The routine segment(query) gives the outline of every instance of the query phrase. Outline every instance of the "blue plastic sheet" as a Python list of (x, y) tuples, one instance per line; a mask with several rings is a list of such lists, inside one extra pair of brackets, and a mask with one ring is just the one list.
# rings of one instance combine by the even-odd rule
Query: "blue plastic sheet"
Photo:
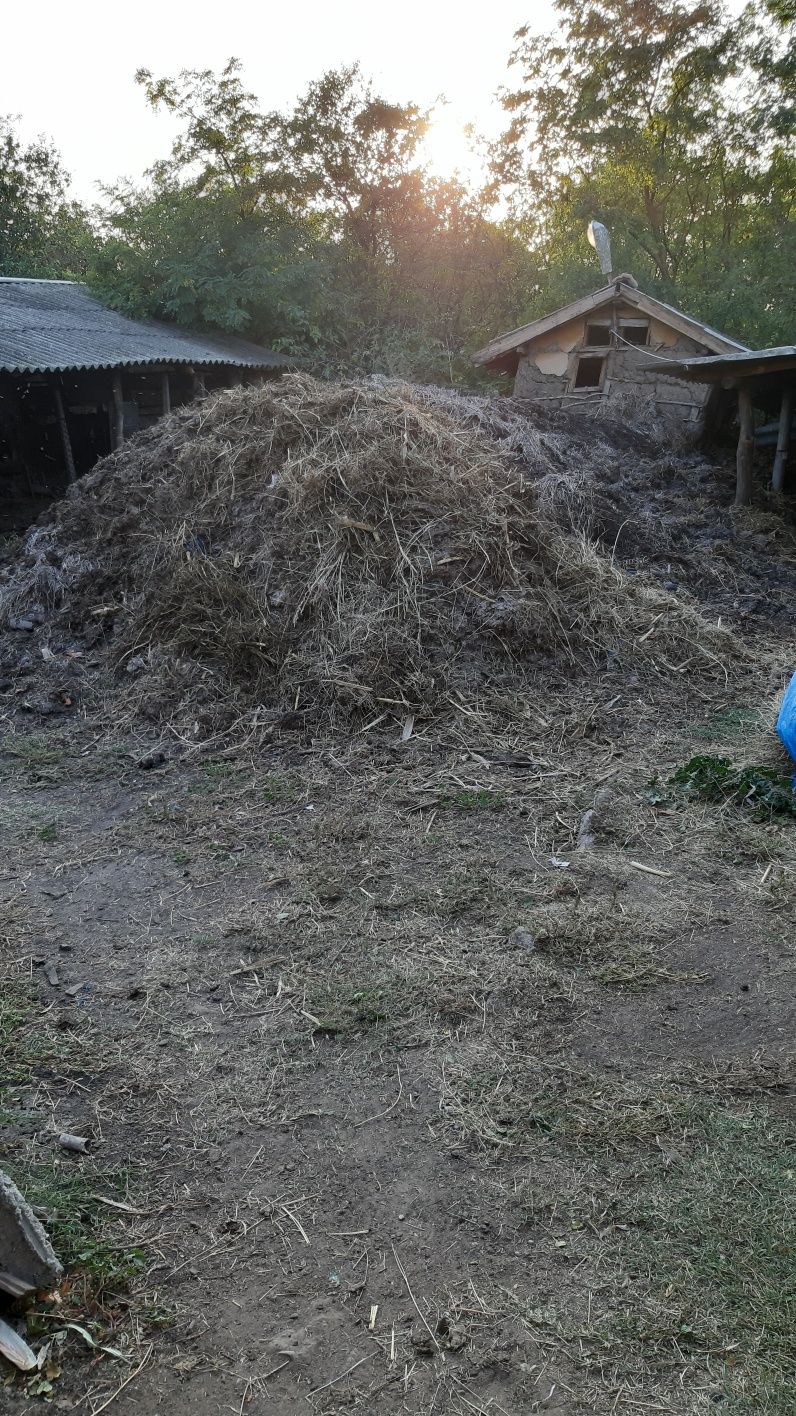
[(794, 674), (786, 690), (781, 706), (777, 722), (777, 732), (783, 744), (792, 757), (796, 762), (796, 674)]

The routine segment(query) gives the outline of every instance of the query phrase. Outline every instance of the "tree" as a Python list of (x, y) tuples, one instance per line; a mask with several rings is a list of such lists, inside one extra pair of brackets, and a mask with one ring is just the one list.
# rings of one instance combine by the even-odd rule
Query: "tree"
[(78, 204), (69, 202), (67, 195), (69, 180), (56, 149), (43, 136), (28, 144), (20, 138), (10, 117), (0, 117), (0, 275), (38, 277), (80, 275), (88, 262), (93, 238), (86, 214)]
[(181, 182), (198, 194), (234, 193), (241, 217), (252, 215), (267, 197), (286, 197), (289, 185), (279, 146), (280, 122), (278, 115), (260, 113), (255, 96), (244, 88), (240, 76), (241, 62), (232, 57), (218, 76), (211, 70), (182, 70), (178, 76), (155, 79), (148, 69), (139, 69), (135, 76), (153, 110), (164, 108), (183, 122), (169, 157), (156, 163), (149, 174), (155, 189)]
[(108, 194), (107, 238), (95, 264), (94, 281), (104, 297), (129, 313), (175, 319), (184, 324), (232, 330), (306, 356), (328, 371), (354, 367), (427, 378), (460, 379), (475, 376), (464, 348), (513, 316), (517, 300), (525, 300), (529, 260), (524, 244), (487, 220), (482, 201), (456, 183), (432, 179), (418, 163), (418, 150), (429, 116), (413, 103), (393, 104), (374, 93), (355, 65), (321, 75), (288, 114), (263, 113), (242, 82), (239, 63), (232, 59), (217, 77), (210, 71), (185, 71), (176, 78), (155, 79), (144, 69), (137, 76), (151, 104), (177, 114), (182, 124), (169, 156), (154, 166), (144, 187), (122, 187)]
[[(793, 268), (764, 253), (793, 250), (794, 154), (782, 140), (788, 125), (793, 49), (783, 37), (791, 0), (771, 0), (765, 12), (750, 5), (739, 15), (729, 15), (720, 0), (556, 0), (560, 27), (554, 36), (536, 36), (520, 29), (511, 63), (521, 71), (522, 83), (503, 96), (511, 123), (494, 153), (495, 185), (509, 190), (515, 214), (540, 262), (552, 269), (554, 281), (574, 296), (593, 286), (595, 267), (583, 240), (588, 219), (599, 217), (611, 230), (615, 269), (631, 269), (647, 287), (750, 339), (765, 327), (770, 337), (786, 338), (787, 304), (794, 291)], [(772, 266), (777, 267), (775, 297), (770, 299)]]
[(235, 189), (198, 192), (191, 186), (163, 185), (140, 189), (125, 187), (113, 191), (105, 217), (105, 239), (94, 260), (91, 280), (100, 296), (132, 316), (172, 320), (188, 327), (225, 330), (299, 354), (315, 347), (323, 337), (322, 325), (333, 304), (326, 296), (322, 243), (312, 220), (278, 219), (266, 208), (241, 214)]
[(393, 104), (374, 94), (371, 85), (365, 82), (357, 65), (325, 73), (317, 82), (312, 83), (292, 114), (283, 119), (280, 130), (284, 146), (284, 158), (307, 202), (328, 215), (336, 230), (373, 255), (389, 240), (388, 234), (392, 218), (418, 190), (421, 180), (415, 160), (418, 147), (428, 128), (429, 115), (414, 104)]
[(730, 84), (737, 77), (749, 24), (745, 16), (729, 22), (718, 0), (684, 4), (670, 0), (556, 0), (561, 23), (556, 36), (536, 36), (520, 29), (512, 63), (522, 68), (522, 86), (503, 97), (512, 121), (498, 152), (498, 176), (547, 210), (558, 200), (576, 207), (579, 218), (595, 206), (639, 249), (643, 262), (661, 282), (676, 282), (683, 257), (719, 204), (723, 220), (731, 224), (745, 188), (739, 178), (739, 157), (746, 157), (747, 144), (733, 117)]

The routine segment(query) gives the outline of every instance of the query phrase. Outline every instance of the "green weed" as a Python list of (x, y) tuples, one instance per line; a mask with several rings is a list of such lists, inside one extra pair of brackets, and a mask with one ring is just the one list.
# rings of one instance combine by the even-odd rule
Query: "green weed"
[(483, 789), (463, 789), (455, 794), (442, 796), (440, 804), (444, 806), (450, 806), (462, 812), (470, 812), (500, 810), (506, 805), (505, 792), (495, 789), (481, 788)]
[(289, 803), (297, 799), (299, 792), (296, 782), (288, 776), (272, 774), (265, 776), (259, 780), (258, 787), (264, 801), (269, 804)]
[(695, 797), (714, 802), (724, 802), (752, 809), (759, 816), (782, 814), (796, 816), (796, 792), (789, 776), (773, 768), (762, 766), (733, 767), (729, 758), (706, 755), (698, 755), (693, 757), (673, 774), (670, 780), (671, 784), (679, 787), (687, 797)]

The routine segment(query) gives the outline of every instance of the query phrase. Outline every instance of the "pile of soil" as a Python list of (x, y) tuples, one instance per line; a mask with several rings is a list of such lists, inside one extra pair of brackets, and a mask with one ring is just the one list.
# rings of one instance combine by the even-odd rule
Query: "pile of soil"
[(559, 672), (595, 671), (616, 659), (643, 672), (720, 674), (741, 649), (733, 636), (703, 618), (692, 605), (619, 568), (614, 552), (621, 534), (632, 522), (640, 545), (661, 539), (656, 520), (617, 491), (619, 465), (649, 466), (657, 446), (638, 430), (608, 423), (580, 426), (503, 405), (395, 385), (323, 383), (295, 374), (280, 382), (228, 390), (176, 412), (99, 464), (31, 534), (3, 589), (0, 611), (8, 631), (33, 633), (50, 678), (49, 700), (66, 706), (122, 685), (125, 698), (157, 722), (188, 714), (201, 733), (252, 711), (295, 716), (319, 725), (377, 713), (383, 705), (401, 705), (411, 712), (439, 711), (462, 694), (493, 706), (527, 687), (529, 675), (554, 665)]

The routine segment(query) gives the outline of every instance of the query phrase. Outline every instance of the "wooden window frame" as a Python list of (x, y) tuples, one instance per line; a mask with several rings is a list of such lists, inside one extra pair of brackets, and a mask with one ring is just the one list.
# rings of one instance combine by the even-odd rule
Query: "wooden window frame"
[[(594, 353), (581, 349), (576, 352), (569, 383), (569, 392), (602, 392), (605, 388), (608, 360), (608, 349), (603, 353)], [(577, 385), (578, 370), (583, 359), (597, 360), (601, 363), (600, 377), (597, 384), (583, 385)]]

